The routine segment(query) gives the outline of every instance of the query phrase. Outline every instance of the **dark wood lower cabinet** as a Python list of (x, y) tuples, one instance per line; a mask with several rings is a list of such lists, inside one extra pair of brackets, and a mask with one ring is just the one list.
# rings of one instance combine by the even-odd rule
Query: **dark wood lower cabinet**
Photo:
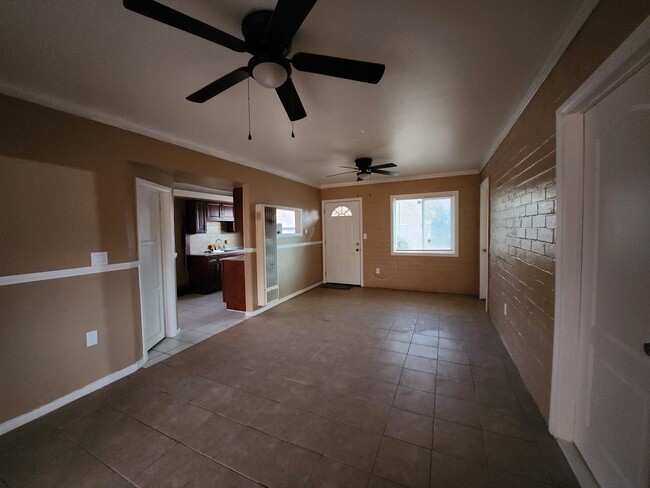
[(235, 310), (246, 311), (245, 282), (245, 276), (244, 255), (234, 257), (224, 258), (221, 261), (223, 286), (223, 299), (228, 309)]
[(189, 255), (187, 258), (189, 285), (193, 293), (207, 294), (220, 291), (222, 287), (220, 264), (220, 258), (216, 256), (205, 256)]

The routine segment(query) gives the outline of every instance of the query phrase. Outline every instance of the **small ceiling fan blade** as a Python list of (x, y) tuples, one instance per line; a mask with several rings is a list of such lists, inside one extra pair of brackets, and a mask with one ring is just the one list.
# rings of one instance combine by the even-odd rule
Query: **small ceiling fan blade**
[(383, 164), (372, 166), (370, 166), (370, 169), (374, 170), (378, 169), (382, 169), (392, 167), (397, 167), (397, 164), (393, 163), (385, 163), (387, 164)]
[(372, 173), (387, 175), (392, 176), (399, 176), (400, 174), (399, 172), (391, 171), (380, 170), (372, 169)]
[(283, 41), (290, 41), (300, 27), (315, 4), (317, 0), (278, 0), (277, 4), (266, 31), (275, 39)]
[(348, 171), (340, 173), (329, 175), (325, 176), (327, 177), (330, 177), (344, 175), (352, 173), (356, 173), (359, 171), (356, 169), (352, 171)]
[(337, 167), (348, 169), (359, 171), (360, 170), (356, 167), (343, 166), (339, 166)]
[(123, 6), (127, 9), (189, 33), (213, 42), (238, 52), (246, 52), (245, 42), (216, 28), (197, 20), (171, 8), (161, 4), (153, 0), (123, 0)]
[(379, 82), (383, 75), (386, 65), (374, 63), (308, 53), (296, 53), (291, 60), (292, 65), (298, 70), (357, 81), (375, 84)]
[(306, 113), (293, 84), (291, 78), (287, 78), (284, 84), (277, 88), (276, 91), (281, 101), (290, 120), (293, 121), (299, 120), (306, 117)]
[(244, 67), (241, 67), (218, 79), (185, 98), (191, 102), (202, 103), (210, 99), (238, 83), (244, 80), (250, 76), (248, 68)]

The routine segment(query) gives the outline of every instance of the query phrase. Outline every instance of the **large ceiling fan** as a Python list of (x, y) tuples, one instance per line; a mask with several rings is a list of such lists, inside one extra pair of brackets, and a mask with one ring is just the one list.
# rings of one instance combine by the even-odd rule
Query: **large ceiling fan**
[(275, 89), (290, 120), (295, 121), (305, 117), (306, 113), (291, 79), (291, 68), (298, 70), (368, 83), (378, 84), (386, 67), (380, 64), (309, 53), (295, 53), (290, 60), (287, 56), (291, 51), (291, 42), (297, 31), (315, 4), (317, 0), (278, 0), (275, 10), (258, 10), (247, 14), (242, 23), (243, 41), (231, 35), (153, 0), (123, 0), (124, 7), (130, 10), (238, 52), (249, 52), (252, 56), (247, 65), (236, 69), (204, 87), (187, 97), (192, 102), (202, 103), (208, 100), (249, 77), (253, 78), (262, 86)]
[(387, 171), (384, 169), (398, 166), (394, 163), (389, 163), (372, 166), (372, 158), (366, 157), (355, 159), (355, 167), (345, 166), (340, 166), (338, 167), (353, 170), (326, 176), (330, 177), (353, 173), (357, 173), (357, 181), (361, 181), (369, 178), (371, 174), (380, 174), (392, 176), (399, 176), (401, 173), (394, 171)]

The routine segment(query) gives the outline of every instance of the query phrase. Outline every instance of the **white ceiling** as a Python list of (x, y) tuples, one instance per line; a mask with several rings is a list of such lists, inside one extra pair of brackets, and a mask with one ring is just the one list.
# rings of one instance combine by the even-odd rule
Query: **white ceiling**
[[(296, 139), (291, 139), (291, 125), (274, 91), (250, 82), (252, 141), (248, 141), (247, 82), (243, 82), (203, 104), (188, 103), (185, 97), (237, 67), (246, 65), (249, 57), (126, 10), (120, 0), (3, 0), (0, 4), (0, 92), (30, 100), (318, 186), (354, 181), (354, 175), (325, 178), (362, 155), (373, 157), (375, 163), (396, 162), (403, 177), (478, 170), (486, 162), (517, 115), (593, 8), (594, 0), (375, 0), (369, 1), (319, 0), (294, 38), (292, 52), (311, 52), (386, 64), (385, 75), (377, 86), (297, 71), (292, 76), (308, 117), (295, 123)], [(160, 0), (164, 4), (241, 38), (240, 23), (246, 13), (259, 8), (274, 9), (275, 0)]]

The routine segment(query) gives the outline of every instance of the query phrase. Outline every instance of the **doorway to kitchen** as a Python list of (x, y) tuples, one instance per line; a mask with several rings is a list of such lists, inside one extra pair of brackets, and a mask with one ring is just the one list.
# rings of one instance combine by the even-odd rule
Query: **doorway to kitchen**
[(173, 336), (177, 334), (176, 301), (174, 286), (173, 239), (172, 200), (172, 192), (170, 188), (137, 178), (136, 183), (137, 223), (140, 291), (143, 345), (143, 358), (147, 360), (149, 350), (162, 340), (166, 336)]

